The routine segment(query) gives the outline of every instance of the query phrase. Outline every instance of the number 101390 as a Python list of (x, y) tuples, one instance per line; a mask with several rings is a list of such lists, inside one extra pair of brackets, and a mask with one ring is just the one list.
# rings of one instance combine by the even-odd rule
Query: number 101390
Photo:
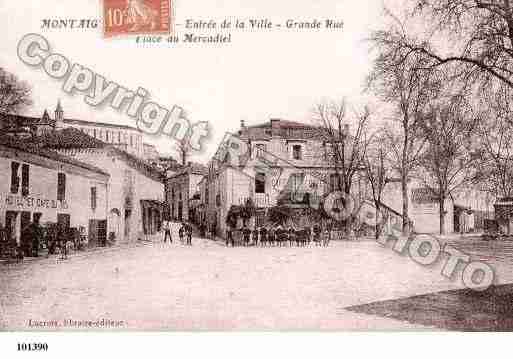
[(35, 351), (33, 352), (42, 351), (48, 351), (48, 344), (46, 343), (18, 343), (17, 346), (17, 350), (20, 351)]

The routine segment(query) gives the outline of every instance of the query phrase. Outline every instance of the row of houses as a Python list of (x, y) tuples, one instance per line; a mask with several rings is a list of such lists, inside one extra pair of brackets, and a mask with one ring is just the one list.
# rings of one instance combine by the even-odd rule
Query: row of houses
[[(299, 226), (310, 225), (321, 220), (310, 211), (315, 201), (324, 201), (328, 195), (334, 191), (339, 183), (339, 173), (332, 159), (333, 154), (322, 128), (303, 123), (277, 119), (272, 119), (264, 123), (248, 127), (242, 122), (239, 131), (230, 139), (223, 142), (207, 166), (192, 164), (182, 171), (169, 177), (166, 186), (166, 199), (170, 207), (171, 218), (178, 220), (191, 220), (205, 225), (222, 237), (228, 228), (233, 226), (240, 227), (244, 224), (259, 226), (271, 222), (269, 215), (275, 208), (286, 209), (292, 221)], [(490, 212), (492, 207), (491, 198), (483, 193), (472, 191), (472, 193), (464, 193), (458, 198), (449, 198), (445, 204), (445, 232), (470, 232), (482, 228), (483, 218), (493, 216)], [(412, 179), (408, 185), (409, 217), (413, 230), (419, 233), (435, 233), (439, 231), (439, 217), (438, 202), (420, 182)], [(400, 181), (389, 179), (381, 204), (385, 224), (390, 226), (402, 223), (402, 201)], [(375, 213), (370, 186), (363, 168), (354, 175), (351, 192), (355, 207), (361, 209), (356, 218), (364, 223), (363, 217)], [(255, 208), (249, 220), (240, 215), (234, 223), (230, 217), (243, 211), (244, 206), (249, 203)], [(350, 136), (347, 125), (344, 130)], [(304, 194), (297, 197), (298, 190)]]
[[(19, 241), (22, 229), (30, 222), (55, 223), (65, 227), (83, 227), (92, 245), (113, 238), (120, 242), (136, 240), (159, 232), (163, 219), (197, 222), (222, 236), (229, 227), (244, 225), (259, 226), (270, 222), (275, 209), (286, 211), (290, 221), (301, 227), (327, 221), (312, 211), (340, 186), (340, 177), (332, 159), (333, 152), (322, 128), (298, 122), (276, 119), (248, 127), (242, 122), (238, 132), (223, 142), (207, 165), (190, 162), (181, 166), (170, 158), (161, 157), (151, 145), (145, 144), (140, 130), (128, 126), (65, 118), (60, 101), (51, 120), (46, 110), (40, 118), (4, 115), (1, 141), (0, 164), (2, 168), (0, 223), (10, 237)], [(477, 228), (492, 206), (490, 197), (473, 192), (446, 201), (445, 232), (470, 231)], [(409, 184), (409, 217), (414, 230), (421, 233), (438, 232), (438, 202), (422, 185), (412, 180)], [(354, 206), (360, 209), (356, 219), (364, 224), (364, 218), (375, 211), (369, 184), (363, 168), (355, 174), (351, 190)], [(387, 225), (400, 224), (402, 203), (399, 182), (390, 179), (381, 204)], [(252, 208), (251, 216), (242, 215), (249, 203)], [(345, 200), (339, 197), (337, 206)], [(348, 127), (343, 130), (350, 136)]]
[(1, 195), (0, 224), (9, 239), (15, 239), (19, 244), (22, 231), (30, 222), (37, 222), (42, 225), (53, 222), (64, 228), (83, 228), (91, 245), (102, 243), (108, 238), (120, 242), (134, 241), (156, 233), (160, 230), (161, 222), (167, 214), (164, 187), (165, 178), (163, 170), (150, 163), (159, 159), (152, 145), (144, 144), (139, 130), (130, 126), (100, 123), (91, 121), (65, 119), (60, 101), (55, 111), (55, 119), (50, 119), (46, 110), (41, 118), (7, 115), (2, 116), (2, 133), (0, 137)]

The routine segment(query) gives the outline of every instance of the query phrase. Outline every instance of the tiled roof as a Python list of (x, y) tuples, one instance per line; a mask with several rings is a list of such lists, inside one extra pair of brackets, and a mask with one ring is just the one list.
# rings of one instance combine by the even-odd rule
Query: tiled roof
[(86, 134), (78, 129), (70, 127), (61, 130), (48, 132), (36, 138), (45, 148), (65, 149), (80, 148), (103, 148), (108, 145), (104, 142)]
[(12, 114), (5, 114), (1, 113), (0, 118), (1, 123), (0, 125), (3, 129), (7, 129), (19, 126), (22, 127), (28, 127), (40, 125), (47, 125), (52, 124), (56, 121), (50, 120), (52, 119), (47, 120), (43, 120), (42, 118)]
[(36, 143), (31, 140), (23, 140), (9, 136), (0, 136), (0, 144), (20, 151), (33, 154), (50, 159), (84, 168), (104, 175), (108, 175), (108, 173), (101, 169), (95, 166), (79, 161), (67, 156), (62, 155), (57, 152), (44, 148), (42, 148)]
[(133, 130), (138, 132), (142, 131), (136, 127), (131, 126), (127, 125), (119, 124), (106, 123), (102, 122), (89, 121), (74, 119), (65, 118), (64, 120), (63, 120), (65, 124), (77, 125), (88, 126), (102, 127), (115, 128)]
[(243, 127), (241, 131), (241, 138), (253, 140), (267, 140), (274, 136), (279, 136), (286, 139), (310, 139), (315, 138), (317, 139), (326, 138), (327, 134), (326, 130), (319, 126), (312, 125), (305, 123), (279, 119), (271, 120), (261, 124)]
[(93, 137), (75, 128), (71, 127), (45, 134), (37, 138), (40, 145), (47, 148), (64, 150), (69, 149), (105, 149), (114, 153), (121, 158), (131, 166), (139, 170), (144, 174), (155, 179), (162, 180), (162, 172), (137, 157)]

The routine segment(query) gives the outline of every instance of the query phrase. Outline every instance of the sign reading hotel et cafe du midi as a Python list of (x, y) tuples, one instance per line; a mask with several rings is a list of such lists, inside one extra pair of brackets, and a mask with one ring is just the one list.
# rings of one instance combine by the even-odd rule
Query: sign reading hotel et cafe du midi
[(4, 194), (5, 199), (4, 202), (6, 206), (12, 209), (14, 207), (22, 209), (45, 209), (68, 210), (68, 204), (65, 200), (61, 201), (53, 199), (49, 199), (41, 197), (33, 196), (24, 196), (8, 194)]

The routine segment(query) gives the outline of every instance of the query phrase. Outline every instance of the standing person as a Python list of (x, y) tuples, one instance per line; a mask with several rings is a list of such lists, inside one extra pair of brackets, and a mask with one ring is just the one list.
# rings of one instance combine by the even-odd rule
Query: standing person
[(249, 244), (251, 234), (251, 230), (246, 226), (248, 225), (244, 225), (243, 230), (242, 230), (244, 246), (248, 246)]
[(324, 247), (328, 247), (329, 245), (330, 238), (331, 234), (331, 231), (327, 228), (326, 228), (323, 234), (322, 243)]
[(275, 230), (274, 226), (271, 225), (268, 231), (268, 235), (267, 237), (269, 245), (272, 246), (274, 244), (275, 238), (276, 233)]
[(38, 257), (38, 255), (40, 244), (43, 238), (43, 230), (42, 228), (37, 221), (35, 221), (30, 225), (32, 226), (33, 244), (32, 248), (34, 257)]
[(179, 239), (181, 244), (184, 244), (184, 238), (185, 232), (184, 223), (181, 223), (181, 225), (179, 229)]
[(259, 231), (257, 227), (255, 226), (253, 231), (252, 232), (252, 241), (254, 246), (256, 246), (258, 245), (258, 241)]
[(169, 236), (169, 241), (171, 245), (172, 242), (171, 229), (171, 225), (169, 221), (167, 220), (165, 220), (162, 225), (164, 232), (164, 244)]
[(229, 246), (231, 242), (232, 232), (231, 228), (227, 228), (226, 233), (226, 247), (228, 247)]
[(315, 224), (313, 228), (313, 238), (316, 245), (316, 246), (320, 245), (320, 239), (321, 229), (318, 224)]
[(289, 226), (288, 233), (289, 244), (290, 248), (292, 246), (294, 241), (296, 242), (296, 246), (300, 247), (299, 246), (299, 237), (300, 236), (296, 235), (296, 232), (292, 224)]
[(189, 223), (187, 223), (186, 226), (187, 240), (187, 244), (190, 246), (192, 246), (192, 235), (193, 229), (191, 224)]
[(260, 229), (260, 244), (261, 246), (265, 245), (265, 244), (267, 240), (267, 228), (264, 226), (263, 225)]

